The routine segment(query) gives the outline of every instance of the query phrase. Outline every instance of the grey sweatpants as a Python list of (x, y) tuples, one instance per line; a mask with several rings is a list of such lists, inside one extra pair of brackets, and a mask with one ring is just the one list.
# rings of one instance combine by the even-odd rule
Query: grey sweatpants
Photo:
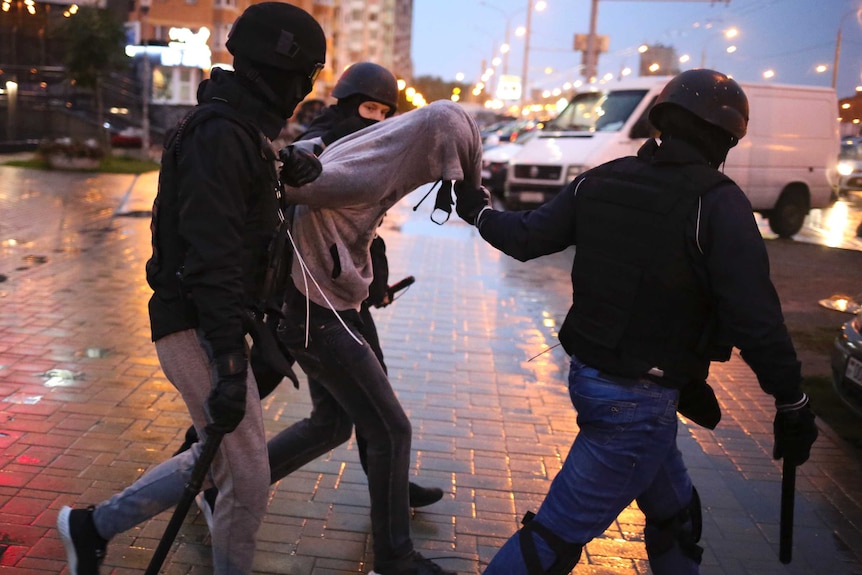
[[(270, 475), (260, 401), (256, 384), (250, 368), (247, 383), (247, 408), (245, 417), (234, 432), (225, 435), (204, 486), (218, 486), (219, 492), (213, 520), (212, 546), (214, 575), (237, 575), (251, 573), (257, 532), (266, 510)], [(152, 468), (130, 486), (97, 506), (94, 517), (97, 530), (107, 540), (176, 505), (181, 497), (202, 444), (196, 444), (192, 448)], [(161, 366), (166, 376), (182, 395), (199, 436), (204, 440), (206, 421), (204, 406), (214, 381), (214, 371), (207, 353), (194, 329), (168, 335), (158, 340), (155, 345)]]

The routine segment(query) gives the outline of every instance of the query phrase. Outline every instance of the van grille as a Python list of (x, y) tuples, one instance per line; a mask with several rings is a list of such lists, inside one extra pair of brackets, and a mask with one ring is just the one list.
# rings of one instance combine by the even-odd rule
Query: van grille
[(519, 179), (546, 180), (558, 181), (561, 178), (562, 166), (536, 165), (515, 165), (514, 176)]

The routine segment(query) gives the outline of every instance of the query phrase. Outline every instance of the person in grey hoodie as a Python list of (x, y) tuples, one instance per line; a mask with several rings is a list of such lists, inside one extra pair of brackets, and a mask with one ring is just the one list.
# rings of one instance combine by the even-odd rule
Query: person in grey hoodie
[(450, 573), (414, 551), (409, 522), (408, 482), (412, 429), (381, 364), (363, 335), (359, 308), (368, 295), (373, 275), (369, 247), (384, 213), (403, 197), (423, 184), (438, 181), (464, 180), (477, 184), (481, 181), (481, 137), (473, 119), (459, 106), (445, 100), (354, 132), (327, 146), (320, 156), (323, 172), (314, 182), (298, 188), (286, 187), (286, 200), (296, 205), (290, 237), (294, 248), (292, 268), (293, 289), (287, 294), (277, 335), (308, 376), (320, 384), (311, 389), (317, 425), (308, 425), (306, 420), (295, 423), (270, 440), (292, 448), (279, 450), (286, 456), (271, 462), (273, 474), (280, 468), (295, 469), (348, 440), (353, 428), (366, 439), (375, 575), (422, 575)]

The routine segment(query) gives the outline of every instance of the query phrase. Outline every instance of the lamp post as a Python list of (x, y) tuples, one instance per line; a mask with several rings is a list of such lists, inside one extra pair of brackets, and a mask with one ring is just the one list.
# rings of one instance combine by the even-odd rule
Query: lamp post
[(840, 51), (842, 38), (842, 31), (843, 25), (848, 16), (852, 14), (856, 14), (857, 20), (858, 23), (860, 11), (862, 13), (862, 8), (849, 11), (843, 15), (839, 22), (837, 33), (833, 67), (832, 82), (832, 88), (836, 90), (837, 82), (837, 78), (840, 55)]
[(151, 0), (139, 0), (140, 11), (141, 15), (141, 39), (144, 46), (143, 78), (142, 101), (142, 113), (141, 128), (142, 132), (141, 145), (144, 158), (149, 159), (150, 141), (149, 105), (151, 86), (151, 71), (148, 46), (149, 40), (144, 40), (148, 19), (148, 14)]
[(521, 99), (520, 103), (522, 108), (526, 104), (528, 96), (528, 75), (529, 57), (531, 33), (531, 18), (533, 9), (540, 11), (544, 10), (546, 3), (542, 0), (538, 0), (533, 6), (533, 0), (528, 0), (527, 7), (526, 21), (524, 39), (524, 51), (523, 62)]
[(517, 12), (510, 15), (506, 13), (503, 9), (483, 1), (479, 3), (485, 7), (495, 10), (502, 14), (506, 21), (505, 35), (504, 40), (505, 50), (500, 49), (503, 54), (503, 58), (502, 62), (503, 68), (503, 75), (508, 74), (508, 58), (511, 36), (511, 20)]

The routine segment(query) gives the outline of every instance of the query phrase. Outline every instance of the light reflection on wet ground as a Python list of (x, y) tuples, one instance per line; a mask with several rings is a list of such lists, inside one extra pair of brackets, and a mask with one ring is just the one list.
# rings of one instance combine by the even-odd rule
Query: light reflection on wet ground
[[(571, 299), (571, 250), (522, 264), (485, 247), (474, 228), (459, 221), (455, 212), (443, 227), (431, 222), (432, 196), (414, 212), (421, 191), (411, 194), (390, 211), (381, 229), (390, 253), (391, 280), (413, 273), (418, 280), (395, 305), (375, 311), (394, 384), (412, 417), (419, 476), (425, 483), (447, 487), (447, 498), (414, 518), (417, 543), (459, 556), (458, 572), (475, 573), (475, 554), (484, 559), (514, 530), (523, 511), (537, 508), (551, 478), (556, 474), (577, 430), (565, 383), (569, 363), (555, 336)], [(130, 453), (147, 453), (146, 463), (160, 461), (176, 446), (186, 424), (184, 407), (159, 372), (147, 326), (145, 305), (150, 293), (142, 277), (149, 241), (146, 221), (110, 216), (127, 199), (151, 206), (155, 177), (142, 178), (129, 198), (131, 176), (97, 178), (44, 174), (47, 184), (35, 188), (27, 170), (0, 167), (0, 242), (13, 237), (17, 242), (0, 243), (0, 272), (8, 273), (15, 285), (0, 283), (4, 318), (32, 319), (37, 299), (36, 337), (12, 328), (6, 334), (39, 343), (9, 345), (35, 362), (28, 376), (36, 383), (3, 399), (20, 413), (47, 403), (64, 406), (56, 419), (87, 423), (73, 436), (96, 446), (107, 435), (131, 443)], [(682, 432), (681, 447), (709, 498), (705, 575), (747, 573), (803, 573), (826, 548), (831, 574), (859, 572), (852, 545), (854, 494), (830, 488), (830, 476), (854, 471), (837, 464), (807, 467), (801, 477), (799, 550), (794, 566), (779, 568), (769, 540), (775, 529), (775, 471), (763, 448), (770, 422), (753, 418), (716, 436), (702, 431)], [(313, 505), (322, 505), (321, 517), (300, 538), (315, 543), (299, 547), (266, 541), (281, 564), (313, 558), (323, 532), (330, 547), (333, 530), (355, 535), (360, 543), (367, 529), (366, 489), (351, 443), (283, 482), (271, 501), (269, 530), (282, 529)], [(579, 566), (579, 572), (647, 573), (642, 547), (642, 514), (630, 507), (605, 535), (586, 548), (592, 564)], [(264, 404), (269, 432), (308, 413), (307, 391), (285, 386)], [(201, 518), (186, 527), (187, 555), (205, 563), (208, 551)], [(752, 416), (752, 406), (768, 403), (766, 395), (748, 396), (746, 390), (733, 395), (728, 421)], [(21, 218), (10, 222), (3, 203), (10, 193), (6, 178), (10, 173), (24, 184)], [(354, 527), (337, 529), (345, 517), (356, 517)], [(744, 372), (727, 371), (727, 380), (744, 379)], [(122, 550), (116, 547), (110, 561), (122, 562)], [(113, 475), (102, 479), (111, 486), (120, 481)], [(858, 217), (858, 206), (848, 210), (848, 217)], [(89, 421), (90, 410), (99, 417), (97, 425)], [(52, 269), (62, 269), (62, 277), (52, 278)], [(832, 452), (828, 461), (844, 461)], [(14, 298), (16, 288), (28, 298)]]

